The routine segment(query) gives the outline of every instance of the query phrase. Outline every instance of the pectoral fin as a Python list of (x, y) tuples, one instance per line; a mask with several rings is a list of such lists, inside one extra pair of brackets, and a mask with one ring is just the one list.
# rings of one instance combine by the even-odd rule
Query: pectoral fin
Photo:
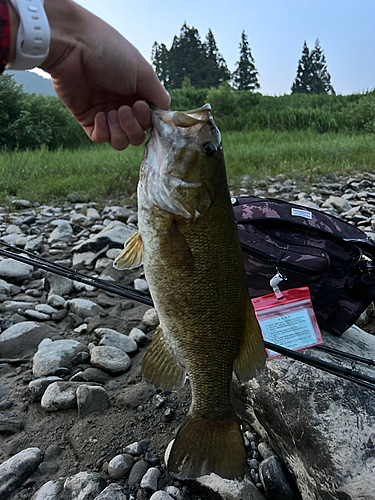
[(246, 326), (239, 353), (234, 362), (234, 370), (238, 378), (241, 382), (245, 382), (254, 376), (264, 365), (266, 357), (262, 334), (251, 303), (249, 299), (246, 315)]
[(138, 267), (142, 265), (143, 257), (143, 245), (141, 236), (137, 230), (127, 239), (124, 245), (124, 249), (122, 251), (115, 260), (113, 264), (117, 269), (121, 270), (128, 269), (132, 269)]
[(175, 348), (173, 348), (159, 325), (157, 334), (147, 350), (143, 360), (143, 373), (147, 381), (153, 384), (156, 388), (160, 388), (164, 390), (176, 390), (184, 386), (186, 375), (186, 370), (179, 358), (179, 355)]

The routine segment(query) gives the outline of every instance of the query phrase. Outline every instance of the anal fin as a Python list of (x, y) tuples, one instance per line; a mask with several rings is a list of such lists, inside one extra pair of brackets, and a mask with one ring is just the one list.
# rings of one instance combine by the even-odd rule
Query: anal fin
[(184, 386), (186, 375), (186, 370), (180, 360), (177, 352), (168, 342), (160, 326), (159, 326), (155, 337), (148, 348), (144, 357), (142, 366), (144, 376), (148, 382), (152, 383), (156, 388), (160, 388), (164, 390), (177, 390)]
[(252, 304), (249, 299), (246, 315), (246, 325), (239, 353), (234, 362), (234, 370), (238, 378), (241, 382), (245, 382), (254, 376), (264, 366), (266, 355), (262, 335)]
[(124, 245), (124, 248), (114, 261), (113, 266), (120, 270), (127, 269), (132, 269), (138, 267), (142, 265), (143, 257), (143, 244), (141, 236), (137, 230), (127, 239)]

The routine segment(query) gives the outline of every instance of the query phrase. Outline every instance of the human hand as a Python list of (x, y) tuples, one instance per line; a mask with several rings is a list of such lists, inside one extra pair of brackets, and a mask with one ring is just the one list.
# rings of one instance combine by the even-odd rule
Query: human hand
[(91, 140), (97, 143), (109, 142), (114, 149), (123, 150), (130, 144), (139, 145), (145, 141), (145, 132), (151, 125), (150, 110), (146, 100), (163, 109), (169, 109), (170, 101), (169, 95), (161, 84), (152, 68), (132, 44), (106, 23), (70, 0), (45, 0), (44, 4), (51, 28), (51, 43), (49, 55), (42, 65), (42, 69), (50, 73), (56, 93), (74, 117), (81, 125)]

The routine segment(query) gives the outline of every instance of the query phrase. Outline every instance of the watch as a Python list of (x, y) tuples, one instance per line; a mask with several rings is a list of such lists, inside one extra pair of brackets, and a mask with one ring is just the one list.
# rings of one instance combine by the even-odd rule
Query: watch
[(6, 65), (6, 69), (24, 70), (33, 68), (41, 65), (46, 58), (49, 52), (50, 40), (50, 29), (48, 19), (44, 7), (44, 0), (9, 0), (19, 15), (20, 21), (16, 44), (16, 55), (14, 61)]

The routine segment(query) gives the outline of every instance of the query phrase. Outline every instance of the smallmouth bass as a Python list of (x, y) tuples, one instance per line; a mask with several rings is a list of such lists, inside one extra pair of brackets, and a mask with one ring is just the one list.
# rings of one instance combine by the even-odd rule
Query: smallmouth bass
[(145, 274), (160, 322), (157, 332), (143, 359), (143, 372), (146, 379), (156, 387), (165, 390), (176, 390), (183, 386), (187, 375), (191, 384), (192, 402), (186, 418), (178, 432), (167, 463), (170, 472), (180, 479), (194, 478), (213, 472), (230, 479), (243, 477), (246, 454), (238, 420), (231, 403), (231, 384), (233, 370), (242, 383), (252, 377), (264, 364), (265, 352), (261, 334), (247, 291), (243, 261), (228, 189), (220, 133), (214, 122), (208, 104), (201, 108), (187, 112), (152, 110), (152, 132), (146, 145), (138, 187), (138, 210), (139, 230), (126, 241), (123, 251), (113, 264), (120, 269), (133, 268), (143, 264)]

